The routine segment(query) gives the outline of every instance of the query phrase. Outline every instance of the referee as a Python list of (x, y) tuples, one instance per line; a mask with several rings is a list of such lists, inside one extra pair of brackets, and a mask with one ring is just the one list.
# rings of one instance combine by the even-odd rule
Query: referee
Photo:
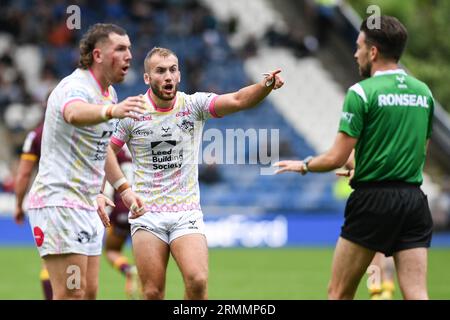
[(345, 211), (345, 220), (335, 250), (328, 293), (329, 299), (352, 299), (360, 282), (376, 251), (394, 257), (400, 286), (404, 299), (428, 299), (426, 280), (427, 274), (427, 249), (430, 245), (433, 224), (426, 196), (420, 188), (428, 141), (431, 134), (434, 105), (432, 94), (426, 84), (398, 69), (398, 62), (407, 42), (407, 30), (395, 17), (380, 16), (380, 29), (371, 29), (366, 20), (362, 23), (356, 44), (357, 48), (355, 55), (361, 76), (368, 78), (350, 87), (346, 95), (338, 133), (334, 144), (329, 151), (316, 157), (308, 157), (301, 161), (282, 161), (275, 164), (278, 168), (277, 173), (292, 171), (300, 173), (331, 171), (344, 165), (355, 148), (355, 170), (351, 185), (355, 190), (348, 199)]

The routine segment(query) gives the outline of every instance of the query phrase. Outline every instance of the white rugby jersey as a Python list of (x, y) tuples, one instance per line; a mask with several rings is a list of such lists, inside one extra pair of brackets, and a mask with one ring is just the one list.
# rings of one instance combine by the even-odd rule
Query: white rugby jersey
[(116, 124), (117, 120), (112, 120), (95, 125), (77, 127), (66, 122), (63, 116), (64, 108), (68, 103), (78, 100), (93, 104), (102, 105), (117, 103), (117, 96), (113, 87), (109, 86), (108, 91), (102, 92), (101, 87), (91, 70), (76, 69), (72, 74), (63, 79), (51, 93), (48, 100), (43, 131), (40, 160), (38, 173), (29, 194), (29, 209), (53, 206), (59, 206), (91, 210), (95, 210), (95, 199), (99, 192), (103, 181), (107, 146)]
[(160, 109), (154, 104), (148, 90), (145, 96), (148, 111), (141, 115), (139, 120), (128, 118), (120, 120), (110, 142), (122, 147), (126, 143), (132, 155), (134, 171), (133, 190), (142, 197), (145, 203), (146, 211), (155, 212), (172, 212), (196, 210), (200, 210), (200, 201), (198, 177), (198, 156), (204, 123), (208, 118), (217, 117), (214, 108), (215, 101), (218, 96), (216, 94), (199, 92), (192, 95), (188, 95), (182, 92), (177, 93), (174, 103), (170, 109)]

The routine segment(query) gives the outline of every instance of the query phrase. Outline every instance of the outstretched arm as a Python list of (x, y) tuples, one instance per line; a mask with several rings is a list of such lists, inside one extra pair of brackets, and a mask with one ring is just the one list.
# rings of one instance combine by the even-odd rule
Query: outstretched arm
[(355, 150), (353, 149), (345, 165), (346, 169), (350, 170), (354, 170), (355, 166), (355, 161), (354, 163), (355, 159), (354, 158), (355, 154)]
[[(134, 97), (129, 97), (118, 104), (104, 105), (97, 105), (88, 103), (80, 99), (76, 99), (66, 105), (63, 110), (63, 116), (66, 122), (76, 126), (84, 126), (96, 124), (106, 121), (112, 118), (117, 118), (121, 119), (125, 117), (138, 118), (140, 113), (145, 113), (145, 99), (141, 96), (136, 96)], [(132, 112), (138, 113), (136, 115)]]
[(349, 177), (351, 181), (352, 177), (353, 178), (355, 166), (355, 160), (354, 158), (355, 150), (353, 149), (344, 167), (345, 167), (346, 170), (344, 171), (340, 171), (336, 172), (336, 175), (342, 177)]
[(280, 173), (289, 171), (304, 174), (310, 171), (313, 172), (327, 172), (341, 167), (345, 165), (349, 159), (349, 157), (356, 144), (357, 139), (350, 136), (342, 132), (339, 132), (333, 145), (330, 150), (320, 155), (309, 160), (307, 165), (305, 165), (304, 161), (296, 161), (288, 160), (275, 163), (274, 166), (279, 167), (276, 173)]
[(257, 105), (272, 91), (282, 87), (284, 83), (283, 79), (278, 74), (282, 71), (278, 69), (270, 73), (264, 75), (267, 75), (261, 82), (245, 87), (236, 92), (220, 95), (215, 102), (215, 111), (219, 117), (220, 117), (237, 112), (251, 108)]

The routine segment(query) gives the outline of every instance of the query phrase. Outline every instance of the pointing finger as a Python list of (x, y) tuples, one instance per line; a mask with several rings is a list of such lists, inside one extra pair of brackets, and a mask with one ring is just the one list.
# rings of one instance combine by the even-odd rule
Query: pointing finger
[(283, 70), (279, 69), (275, 69), (277, 70), (271, 72), (271, 75), (274, 76), (281, 72)]

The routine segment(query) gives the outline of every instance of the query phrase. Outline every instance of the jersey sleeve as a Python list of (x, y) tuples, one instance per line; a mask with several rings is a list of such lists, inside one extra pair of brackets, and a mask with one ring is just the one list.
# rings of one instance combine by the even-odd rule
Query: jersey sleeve
[(87, 88), (84, 86), (80, 84), (67, 83), (65, 89), (63, 93), (63, 98), (61, 108), (61, 113), (64, 114), (64, 110), (67, 105), (72, 102), (77, 101), (89, 102), (90, 98), (89, 92)]
[(198, 92), (190, 96), (191, 103), (189, 104), (191, 111), (194, 115), (195, 119), (199, 121), (204, 121), (210, 118), (219, 118), (215, 110), (215, 102), (219, 95), (212, 93)]
[(111, 143), (113, 143), (121, 148), (123, 147), (123, 145), (129, 141), (131, 135), (133, 123), (132, 119), (128, 118), (127, 118), (122, 119), (117, 121), (115, 130), (111, 138)]
[(341, 116), (339, 127), (339, 131), (345, 133), (350, 136), (354, 138), (358, 138), (363, 130), (363, 121), (365, 109), (365, 103), (360, 95), (353, 90), (348, 90), (345, 99)]
[(21, 159), (32, 161), (36, 161), (39, 159), (40, 153), (40, 147), (38, 144), (37, 133), (34, 131), (30, 131), (32, 132), (29, 132), (25, 140), (22, 148), (22, 152)]

